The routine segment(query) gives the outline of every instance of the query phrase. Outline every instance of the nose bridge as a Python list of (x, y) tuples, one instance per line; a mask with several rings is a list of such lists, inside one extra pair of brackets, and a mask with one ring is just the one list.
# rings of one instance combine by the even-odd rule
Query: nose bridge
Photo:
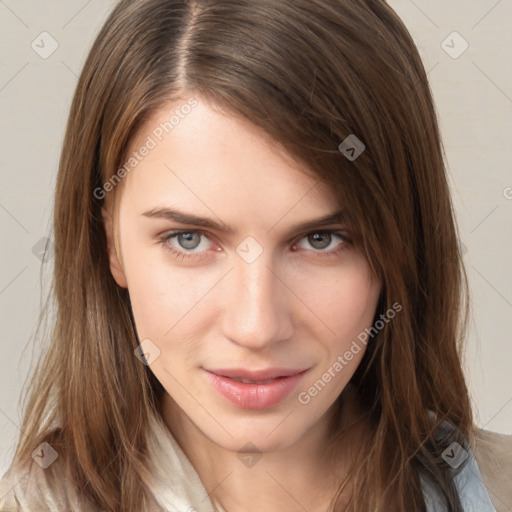
[(248, 262), (241, 257), (235, 263), (235, 267), (231, 273), (229, 282), (228, 299), (225, 312), (225, 335), (235, 343), (255, 349), (260, 349), (291, 336), (292, 326), (288, 304), (278, 277), (274, 274), (269, 256), (264, 253), (254, 261)]

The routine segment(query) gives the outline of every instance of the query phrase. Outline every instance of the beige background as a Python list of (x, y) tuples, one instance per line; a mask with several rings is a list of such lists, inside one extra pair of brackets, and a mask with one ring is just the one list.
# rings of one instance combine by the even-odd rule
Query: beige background
[[(508, 0), (450, 0), (390, 0), (390, 4), (402, 18), (415, 39), (429, 74), (439, 114), (449, 167), (450, 179), (464, 246), (473, 299), (473, 317), (468, 346), (467, 373), (480, 427), (512, 435), (512, 242), (512, 71), (511, 67), (512, 31), (512, 2)], [(18, 403), (20, 392), (39, 343), (26, 345), (34, 330), (41, 305), (41, 271), (47, 282), (49, 266), (39, 260), (41, 239), (51, 235), (51, 206), (60, 148), (72, 95), (87, 52), (104, 19), (114, 4), (113, 0), (0, 0), (0, 129), (1, 151), (0, 226), (0, 307), (2, 323), (0, 382), (0, 474), (6, 470), (12, 456), (20, 422)]]

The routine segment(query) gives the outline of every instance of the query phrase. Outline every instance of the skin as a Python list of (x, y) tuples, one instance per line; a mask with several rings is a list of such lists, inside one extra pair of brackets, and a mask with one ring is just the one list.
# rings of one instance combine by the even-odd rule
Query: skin
[[(298, 393), (309, 389), (350, 346), (360, 332), (371, 326), (382, 284), (373, 278), (364, 255), (353, 244), (334, 235), (315, 241), (310, 235), (328, 229), (341, 231), (349, 238), (348, 227), (342, 223), (323, 225), (307, 231), (293, 232), (292, 225), (322, 217), (340, 209), (326, 186), (305, 173), (258, 128), (247, 121), (216, 110), (196, 95), (199, 104), (115, 187), (116, 205), (108, 193), (104, 214), (112, 274), (119, 286), (129, 289), (139, 340), (150, 339), (161, 352), (149, 367), (167, 391), (162, 407), (164, 420), (191, 461), (207, 490), (228, 512), (241, 511), (325, 511), (337, 487), (338, 479), (345, 475), (350, 447), (357, 447), (364, 432), (361, 412), (346, 388), (341, 424), (346, 430), (336, 464), (337, 474), (330, 469), (332, 450), (326, 448), (331, 408), (355, 371), (365, 351), (365, 345), (322, 390), (305, 405), (298, 402)], [(246, 410), (231, 404), (210, 385), (204, 368), (265, 368), (278, 366), (309, 369), (297, 389), (276, 406), (262, 410)], [(233, 234), (165, 219), (145, 217), (142, 213), (165, 206), (226, 223), (234, 229)], [(177, 104), (173, 103), (148, 120), (131, 145), (131, 152), (142, 146), (158, 123), (168, 120)], [(237, 254), (237, 248), (250, 235), (264, 251), (250, 264)], [(253, 451), (262, 455), (253, 467), (246, 466), (237, 454), (248, 442), (254, 445)], [(203, 230), (207, 236), (176, 237), (163, 243), (159, 238), (172, 230)], [(179, 260), (167, 247), (195, 254), (199, 259)]]

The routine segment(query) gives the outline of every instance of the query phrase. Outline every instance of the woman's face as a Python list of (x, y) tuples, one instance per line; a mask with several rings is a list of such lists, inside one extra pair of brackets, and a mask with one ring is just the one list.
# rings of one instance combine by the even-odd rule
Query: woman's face
[[(112, 247), (111, 224), (107, 222), (112, 273), (119, 285), (128, 288), (138, 335), (151, 370), (166, 390), (164, 405), (166, 414), (186, 422), (219, 446), (235, 451), (252, 442), (261, 452), (286, 448), (325, 423), (326, 414), (353, 375), (366, 349), (356, 336), (372, 325), (381, 284), (373, 279), (364, 255), (350, 243), (351, 232), (340, 216), (328, 221), (317, 220), (336, 214), (340, 210), (328, 188), (299, 170), (249, 122), (216, 112), (200, 99), (189, 109), (174, 103), (149, 121), (131, 146), (130, 154), (138, 164), (127, 173), (117, 191), (119, 242), (117, 254)], [(174, 127), (167, 123), (177, 108), (180, 114), (173, 119)]]

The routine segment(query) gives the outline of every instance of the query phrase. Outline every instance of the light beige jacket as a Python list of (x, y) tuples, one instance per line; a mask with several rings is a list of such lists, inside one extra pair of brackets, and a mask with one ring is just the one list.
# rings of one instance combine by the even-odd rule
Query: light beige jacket
[[(150, 476), (147, 482), (160, 506), (155, 512), (171, 511), (176, 512), (213, 512), (208, 495), (197, 473), (171, 433), (159, 416), (151, 419), (148, 441), (150, 456), (153, 463)], [(463, 471), (457, 483), (465, 512), (512, 512), (512, 437), (479, 429), (470, 456), (474, 465)], [(11, 467), (0, 482), (0, 511), (5, 512), (21, 511), (26, 512), (99, 512), (63, 482), (49, 479), (49, 472), (35, 462), (31, 466), (30, 471), (20, 472)], [(435, 498), (429, 502), (428, 490), (425, 490), (429, 512), (443, 512), (442, 508), (435, 504)]]

